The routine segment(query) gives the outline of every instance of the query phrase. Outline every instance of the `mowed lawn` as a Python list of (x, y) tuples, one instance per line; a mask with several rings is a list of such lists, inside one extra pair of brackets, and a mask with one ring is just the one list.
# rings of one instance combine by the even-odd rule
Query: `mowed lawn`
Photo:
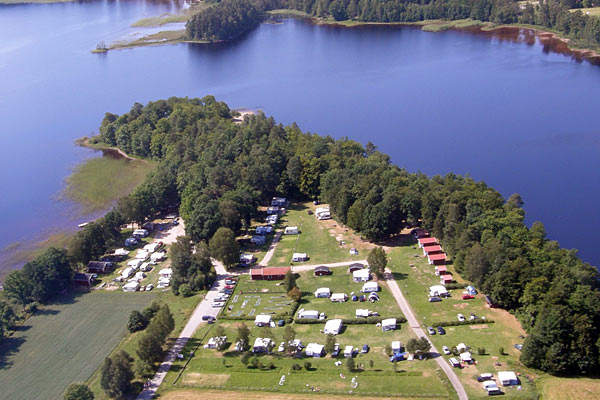
[[(492, 372), (496, 377), (498, 371), (511, 370), (521, 374), (521, 391), (514, 388), (504, 388), (507, 397), (527, 399), (537, 398), (536, 386), (533, 381), (537, 374), (523, 366), (519, 361), (520, 352), (513, 345), (523, 343), (524, 331), (515, 317), (503, 310), (488, 308), (481, 293), (473, 300), (462, 300), (463, 289), (451, 290), (451, 297), (440, 302), (432, 303), (428, 301), (429, 286), (439, 284), (439, 277), (434, 274), (434, 266), (428, 264), (421, 250), (410, 244), (393, 248), (392, 252), (388, 255), (389, 261), (388, 265), (392, 270), (399, 286), (423, 326), (436, 326), (436, 322), (457, 321), (457, 313), (462, 313), (468, 319), (471, 313), (495, 321), (495, 323), (487, 323), (483, 319), (479, 325), (453, 326), (446, 327), (446, 335), (437, 334), (429, 337), (440, 352), (443, 346), (453, 347), (463, 342), (471, 348), (471, 353), (477, 365), (468, 365), (455, 371), (463, 383), (470, 398), (487, 398), (480, 384), (476, 380), (478, 374)], [(463, 281), (454, 271), (453, 267), (449, 266), (456, 280)], [(478, 355), (478, 347), (485, 348), (485, 355)], [(505, 354), (499, 354), (502, 347)], [(447, 360), (450, 356), (441, 355)]]
[(24, 327), (0, 345), (0, 399), (59, 399), (68, 385), (76, 381), (85, 381), (94, 372), (125, 334), (127, 321), (132, 310), (141, 310), (155, 297), (155, 293), (99, 293), (73, 294), (63, 296), (27, 321)]
[[(299, 235), (283, 235), (268, 266), (280, 266), (291, 265), (292, 257), (293, 253), (305, 253), (309, 256), (308, 264), (325, 263), (330, 263), (351, 260), (357, 260), (366, 258), (366, 254), (354, 255), (349, 255), (349, 247), (340, 246), (335, 233), (330, 231), (329, 226), (332, 221), (318, 221), (314, 215), (309, 215), (308, 212), (311, 208), (312, 203), (302, 204), (295, 203), (290, 206), (285, 215), (280, 218), (280, 226), (283, 228), (289, 226), (298, 226), (300, 233)], [(297, 265), (302, 265), (302, 263), (293, 263)]]
[(563, 378), (546, 376), (540, 379), (537, 383), (538, 389), (543, 400), (594, 400), (599, 398), (600, 394), (600, 379), (584, 378)]

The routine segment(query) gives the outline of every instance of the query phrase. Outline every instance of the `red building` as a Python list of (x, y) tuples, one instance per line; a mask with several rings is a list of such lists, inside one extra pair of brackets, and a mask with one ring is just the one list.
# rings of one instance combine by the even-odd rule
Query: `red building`
[(314, 275), (317, 276), (331, 275), (332, 273), (332, 271), (326, 266), (317, 266), (314, 271)]
[(438, 254), (429, 254), (427, 255), (429, 263), (429, 264), (436, 265), (445, 265), (446, 261), (446, 257), (445, 253), (442, 253)]
[(286, 273), (291, 269), (288, 267), (268, 267), (266, 268), (257, 268), (251, 270), (251, 280), (283, 280)]
[(432, 245), (430, 246), (424, 246), (423, 249), (424, 255), (439, 253), (443, 252), (441, 246), (437, 245)]
[(419, 248), (420, 247), (421, 247), (433, 245), (437, 245), (438, 243), (436, 238), (434, 237), (424, 237), (426, 238), (422, 238), (418, 239)]

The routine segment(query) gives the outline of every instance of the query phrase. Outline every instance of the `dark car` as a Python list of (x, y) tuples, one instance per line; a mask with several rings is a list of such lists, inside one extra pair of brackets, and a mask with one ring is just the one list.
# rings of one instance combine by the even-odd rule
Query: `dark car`
[(203, 321), (207, 321), (212, 318), (215, 318), (209, 315), (203, 315), (202, 318)]
[(440, 335), (445, 335), (446, 333), (445, 329), (441, 326), (439, 326), (438, 325), (437, 330)]
[(427, 330), (430, 335), (435, 335), (436, 333), (435, 329), (434, 328), (430, 326), (431, 327), (427, 327)]
[(279, 327), (283, 327), (285, 325), (285, 321), (282, 319), (278, 321), (277, 324)]
[(215, 322), (216, 318), (211, 316), (210, 316), (207, 321), (208, 324), (211, 324)]
[(368, 353), (369, 351), (369, 346), (366, 344), (365, 343), (362, 347), (361, 353)]
[(429, 302), (440, 302), (443, 300), (439, 297), (435, 296), (429, 298)]

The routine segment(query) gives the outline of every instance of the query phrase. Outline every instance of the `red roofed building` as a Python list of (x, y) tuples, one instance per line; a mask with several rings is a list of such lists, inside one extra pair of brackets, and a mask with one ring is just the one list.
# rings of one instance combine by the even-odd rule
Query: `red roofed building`
[(451, 274), (442, 274), (444, 275), (440, 275), (440, 282), (445, 285), (446, 284), (451, 283), (453, 280), (453, 278)]
[(437, 254), (429, 254), (427, 255), (429, 264), (436, 265), (445, 265), (446, 257), (445, 253), (441, 253)]
[(424, 255), (439, 253), (443, 252), (441, 246), (437, 245), (432, 245), (430, 246), (425, 246), (423, 247), (423, 251)]
[(251, 280), (283, 280), (286, 273), (291, 269), (288, 267), (269, 267), (267, 268), (257, 268), (251, 270)]
[(436, 274), (440, 275), (449, 273), (448, 272), (447, 269), (445, 265), (440, 265), (435, 267)]
[(436, 238), (434, 237), (427, 237), (423, 238), (419, 238), (418, 241), (419, 247), (422, 247), (432, 245), (437, 245), (438, 243)]

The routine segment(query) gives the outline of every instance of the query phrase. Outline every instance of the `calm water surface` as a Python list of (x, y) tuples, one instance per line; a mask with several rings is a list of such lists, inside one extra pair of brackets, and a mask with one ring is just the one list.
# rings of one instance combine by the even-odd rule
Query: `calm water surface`
[(3, 144), (0, 150), (0, 177), (3, 184), (0, 200), (3, 223), (0, 228), (0, 249), (19, 241), (29, 241), (56, 228), (71, 228), (86, 218), (73, 219), (74, 204), (55, 200), (73, 166), (96, 153), (73, 146), (74, 139), (95, 132), (105, 112), (124, 113), (135, 103), (173, 96), (202, 96), (210, 93), (234, 107), (260, 108), (285, 124), (296, 121), (304, 130), (375, 143), (400, 166), (430, 175), (454, 172), (483, 180), (506, 196), (518, 191), (525, 200), (528, 222), (543, 220), (550, 237), (568, 248), (579, 247), (582, 259), (600, 266), (600, 256), (594, 251), (600, 214), (596, 204), (600, 189), (600, 135), (595, 123), (600, 82), (600, 67), (547, 51), (538, 41), (516, 42), (489, 35), (460, 32), (428, 33), (415, 28), (367, 27), (352, 29), (314, 26), (307, 21), (285, 20), (283, 24), (264, 24), (238, 42), (222, 45), (172, 45), (123, 50), (101, 55), (89, 53), (99, 41), (111, 42), (135, 35), (138, 30), (128, 27), (139, 18), (177, 11), (181, 3), (136, 1), (97, 1), (68, 4), (0, 6), (0, 133)]

